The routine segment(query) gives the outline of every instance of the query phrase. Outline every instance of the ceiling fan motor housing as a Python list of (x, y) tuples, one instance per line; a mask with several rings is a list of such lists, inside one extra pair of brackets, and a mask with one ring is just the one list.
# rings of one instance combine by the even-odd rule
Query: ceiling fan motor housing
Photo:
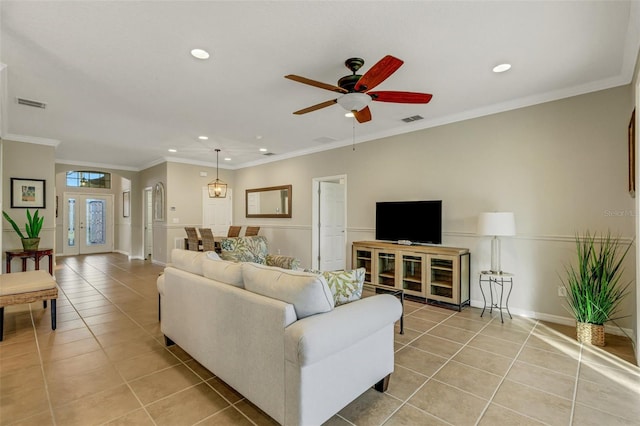
[(338, 80), (338, 86), (346, 90), (351, 93), (352, 92), (354, 92), (354, 87), (363, 75), (354, 74), (352, 75), (344, 76)]

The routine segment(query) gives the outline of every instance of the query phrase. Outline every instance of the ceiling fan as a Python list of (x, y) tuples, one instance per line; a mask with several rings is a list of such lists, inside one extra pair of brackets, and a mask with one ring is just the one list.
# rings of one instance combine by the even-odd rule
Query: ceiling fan
[(432, 98), (431, 94), (401, 91), (371, 91), (397, 70), (405, 62), (388, 54), (363, 75), (355, 74), (364, 64), (363, 58), (350, 58), (345, 61), (345, 66), (354, 73), (340, 78), (337, 86), (320, 82), (296, 75), (286, 75), (285, 78), (305, 84), (343, 94), (340, 97), (311, 106), (294, 112), (293, 114), (300, 115), (330, 106), (337, 103), (348, 111), (352, 112), (359, 123), (363, 123), (371, 120), (371, 114), (368, 104), (372, 101), (398, 103), (404, 103), (427, 104)]

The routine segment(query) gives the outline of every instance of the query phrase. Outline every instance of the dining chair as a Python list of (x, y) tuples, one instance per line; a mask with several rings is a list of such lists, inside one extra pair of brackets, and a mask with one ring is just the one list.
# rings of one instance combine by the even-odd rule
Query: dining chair
[(216, 251), (214, 236), (211, 228), (199, 228), (199, 231), (202, 238), (202, 245), (203, 251)]
[(199, 240), (196, 229), (195, 227), (185, 227), (185, 230), (187, 234), (187, 248), (188, 250), (197, 251), (199, 250)]
[(245, 233), (245, 236), (257, 236), (260, 229), (260, 226), (247, 226)]
[(229, 228), (227, 237), (238, 237), (240, 233), (241, 229), (241, 226), (230, 226)]

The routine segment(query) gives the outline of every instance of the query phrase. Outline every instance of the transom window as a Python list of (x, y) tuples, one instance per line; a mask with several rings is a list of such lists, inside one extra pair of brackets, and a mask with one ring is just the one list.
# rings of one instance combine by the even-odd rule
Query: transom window
[(70, 171), (66, 173), (66, 187), (98, 188), (111, 189), (111, 174), (109, 173), (94, 171)]

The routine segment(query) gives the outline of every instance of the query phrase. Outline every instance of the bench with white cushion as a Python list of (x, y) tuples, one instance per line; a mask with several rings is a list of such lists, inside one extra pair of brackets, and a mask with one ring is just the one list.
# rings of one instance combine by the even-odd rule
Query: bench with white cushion
[(44, 270), (36, 270), (34, 271), (18, 272), (6, 274), (0, 274), (0, 341), (3, 341), (4, 313), (4, 307), (6, 306), (36, 302), (42, 300), (45, 309), (47, 300), (51, 300), (51, 324), (52, 330), (56, 330), (56, 300), (58, 296), (58, 291), (56, 283), (52, 276)]

